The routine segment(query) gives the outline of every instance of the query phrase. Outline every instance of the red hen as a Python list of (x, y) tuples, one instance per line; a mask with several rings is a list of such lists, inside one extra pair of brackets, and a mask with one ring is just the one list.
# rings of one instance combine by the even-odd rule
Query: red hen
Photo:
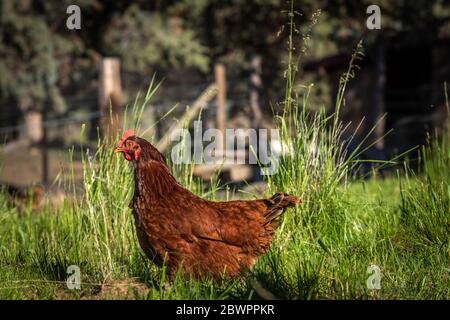
[(289, 207), (293, 207), (300, 202), (299, 197), (278, 193), (268, 199), (241, 201), (216, 202), (202, 199), (179, 184), (171, 173), (162, 154), (147, 141), (136, 136), (130, 129), (122, 137), (115, 151), (122, 152), (126, 160), (131, 161), (134, 165), (135, 190), (131, 205), (134, 216), (138, 240), (147, 257), (160, 266), (164, 263), (168, 268), (169, 276), (173, 276), (180, 267), (187, 273), (198, 278), (208, 274), (216, 278), (224, 276), (235, 277), (247, 270), (253, 265), (257, 257), (268, 249), (277, 225), (276, 219)]

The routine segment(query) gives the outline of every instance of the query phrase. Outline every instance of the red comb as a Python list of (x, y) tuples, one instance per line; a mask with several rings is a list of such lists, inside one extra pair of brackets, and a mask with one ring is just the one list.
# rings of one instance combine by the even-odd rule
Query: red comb
[(121, 147), (122, 147), (123, 144), (125, 140), (129, 139), (128, 138), (136, 135), (134, 131), (135, 130), (129, 129), (125, 131), (122, 136), (118, 143), (118, 146)]

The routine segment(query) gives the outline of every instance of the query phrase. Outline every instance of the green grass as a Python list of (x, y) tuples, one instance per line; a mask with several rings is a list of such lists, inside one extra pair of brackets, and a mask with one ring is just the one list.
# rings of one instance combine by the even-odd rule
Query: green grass
[[(220, 284), (209, 281), (198, 281), (187, 279), (180, 274), (171, 286), (164, 285), (164, 272), (148, 262), (138, 247), (127, 202), (128, 198), (114, 200), (117, 192), (104, 196), (112, 202), (103, 209), (95, 207), (91, 213), (87, 204), (72, 205), (68, 203), (56, 211), (50, 210), (20, 218), (14, 208), (2, 207), (2, 217), (0, 227), (0, 299), (15, 299), (96, 298), (102, 283), (112, 283), (118, 279), (128, 279), (136, 277), (149, 288), (148, 293), (135, 298), (166, 299), (201, 299), (258, 298), (251, 284), (255, 277), (264, 288), (279, 298), (294, 299), (369, 299), (373, 298), (402, 299), (445, 299), (450, 297), (449, 242), (442, 243), (438, 237), (427, 237), (428, 231), (423, 229), (414, 215), (406, 217), (398, 179), (389, 179), (351, 183), (346, 187), (338, 187), (339, 198), (331, 212), (326, 212), (327, 216), (340, 215), (339, 223), (346, 222), (334, 232), (313, 232), (296, 220), (305, 213), (304, 207), (287, 214), (269, 252), (259, 260), (251, 275), (241, 280), (225, 281)], [(65, 284), (67, 267), (73, 264), (80, 266), (82, 277), (81, 290), (68, 290)], [(369, 290), (366, 285), (368, 264), (376, 264), (382, 269), (381, 290)], [(408, 181), (412, 190), (418, 190), (422, 182), (420, 178)], [(444, 228), (448, 220), (448, 203), (447, 216), (440, 225), (435, 221), (434, 228)], [(431, 225), (435, 216), (425, 222)]]

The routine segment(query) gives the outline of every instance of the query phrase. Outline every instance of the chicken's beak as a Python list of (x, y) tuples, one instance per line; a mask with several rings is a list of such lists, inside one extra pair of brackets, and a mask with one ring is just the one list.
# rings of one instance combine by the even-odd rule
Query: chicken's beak
[(129, 150), (123, 147), (117, 147), (114, 151), (115, 153), (119, 152), (123, 153), (124, 158), (128, 161), (130, 161), (134, 158), (131, 157), (133, 156), (129, 154)]
[(114, 151), (115, 153), (120, 152), (126, 152), (126, 149), (122, 147), (117, 147)]

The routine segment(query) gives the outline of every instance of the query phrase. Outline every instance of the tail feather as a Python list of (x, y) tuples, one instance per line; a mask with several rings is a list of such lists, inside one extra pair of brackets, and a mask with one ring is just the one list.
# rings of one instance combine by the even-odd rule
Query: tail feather
[(299, 197), (285, 194), (283, 193), (277, 193), (267, 200), (268, 204), (268, 209), (264, 216), (266, 221), (265, 224), (266, 225), (271, 223), (285, 212), (286, 208), (294, 207), (302, 201)]

